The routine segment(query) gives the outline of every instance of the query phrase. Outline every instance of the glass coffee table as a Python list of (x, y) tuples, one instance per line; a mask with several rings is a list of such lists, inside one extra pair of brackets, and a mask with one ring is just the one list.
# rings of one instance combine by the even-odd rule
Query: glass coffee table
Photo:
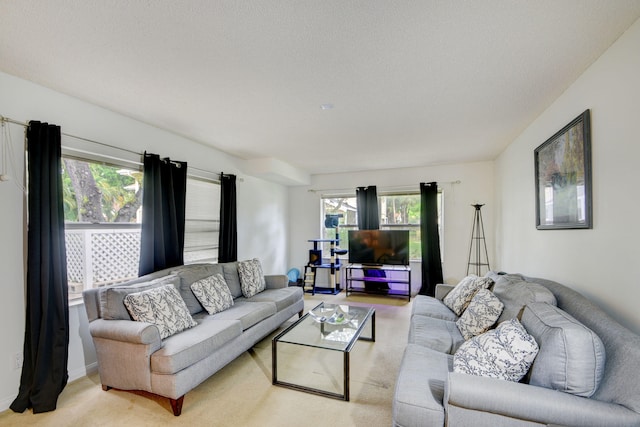
[(375, 310), (371, 307), (361, 307), (329, 304), (322, 302), (278, 335), (272, 339), (272, 384), (347, 401), (349, 400), (350, 353), (357, 340), (375, 341)]

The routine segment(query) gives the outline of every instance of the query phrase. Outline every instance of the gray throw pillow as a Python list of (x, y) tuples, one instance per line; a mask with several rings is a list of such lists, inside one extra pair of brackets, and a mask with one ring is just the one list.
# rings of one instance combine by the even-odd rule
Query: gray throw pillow
[(482, 333), (486, 332), (489, 328), (495, 324), (503, 309), (504, 305), (492, 292), (487, 289), (480, 289), (474, 296), (467, 308), (462, 315), (456, 322), (457, 326), (465, 340), (467, 340)]
[(501, 379), (516, 382), (520, 381), (527, 373), (539, 350), (537, 343), (531, 335), (524, 328), (516, 318), (502, 323), (497, 328), (472, 338), (461, 345), (454, 355), (453, 366), (453, 371), (467, 374)]
[(222, 274), (215, 274), (204, 279), (198, 280), (191, 285), (191, 289), (202, 305), (210, 315), (223, 311), (234, 305), (234, 300)]
[(606, 356), (604, 346), (600, 338), (592, 331), (567, 313), (559, 308), (546, 303), (532, 303), (525, 307), (522, 318), (522, 322), (530, 334), (534, 336), (540, 347), (540, 351), (531, 369), (529, 383), (535, 385), (553, 389), (585, 397), (591, 397), (598, 388), (604, 372)]
[(197, 325), (187, 308), (177, 289), (172, 285), (165, 285), (165, 286), (127, 295), (124, 299), (124, 303), (134, 320), (153, 324), (157, 326), (159, 330), (161, 339), (164, 339), (176, 333)]

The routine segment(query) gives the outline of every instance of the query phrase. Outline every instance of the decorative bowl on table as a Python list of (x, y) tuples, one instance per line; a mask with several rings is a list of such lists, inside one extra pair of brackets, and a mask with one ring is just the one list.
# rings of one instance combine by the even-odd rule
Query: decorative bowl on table
[(346, 312), (342, 310), (340, 306), (330, 307), (326, 307), (322, 306), (314, 309), (309, 312), (310, 316), (318, 323), (325, 323), (333, 325), (345, 325), (351, 322), (351, 317)]

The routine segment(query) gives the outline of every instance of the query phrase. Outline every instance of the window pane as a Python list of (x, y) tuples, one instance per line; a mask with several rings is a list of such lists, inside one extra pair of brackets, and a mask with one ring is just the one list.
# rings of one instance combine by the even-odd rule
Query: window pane
[(137, 277), (139, 260), (142, 193), (142, 171), (129, 168), (63, 156), (62, 162), (63, 202), (65, 218), (65, 232), (69, 296), (70, 300), (81, 298), (81, 294), (83, 290), (124, 281)]
[[(410, 240), (410, 260), (421, 260), (420, 208), (420, 193), (406, 193), (404, 194), (396, 194), (378, 195), (378, 201), (380, 217), (380, 229), (386, 229), (409, 230)], [(339, 234), (341, 247), (346, 248), (348, 244), (348, 230), (358, 229), (357, 224), (357, 206), (355, 197), (324, 197), (322, 201), (322, 227), (324, 239), (335, 239), (335, 229), (325, 227), (324, 222), (326, 214), (343, 214), (343, 218), (340, 218)], [(443, 253), (442, 210), (442, 192), (438, 192), (438, 218), (441, 253)], [(328, 253), (329, 245), (323, 245), (323, 254)]]
[(63, 203), (66, 222), (98, 223), (141, 223), (142, 192), (142, 171), (128, 168), (65, 157), (63, 157)]
[(220, 201), (220, 185), (212, 182), (194, 178), (187, 178), (187, 189), (185, 215), (185, 237), (184, 260), (185, 264), (201, 262), (218, 262), (218, 248)]

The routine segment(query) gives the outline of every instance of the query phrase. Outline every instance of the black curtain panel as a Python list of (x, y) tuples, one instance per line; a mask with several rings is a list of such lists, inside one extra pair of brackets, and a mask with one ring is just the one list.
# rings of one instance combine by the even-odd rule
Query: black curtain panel
[(419, 294), (434, 296), (436, 284), (443, 282), (443, 277), (438, 226), (437, 200), (438, 188), (436, 182), (420, 184), (421, 202), (421, 224), (420, 228), (421, 234), (422, 266), (422, 286)]
[(168, 158), (161, 159), (157, 154), (144, 153), (143, 204), (139, 271), (140, 276), (166, 268), (183, 265), (184, 261), (183, 255), (184, 247), (185, 213), (187, 166), (186, 162), (173, 161)]
[(356, 187), (356, 194), (358, 221), (359, 230), (374, 230), (379, 229), (379, 218), (377, 194), (376, 186), (370, 186), (366, 187)]
[(219, 239), (218, 258), (218, 263), (237, 261), (237, 228), (236, 193), (236, 176), (228, 174), (221, 173), (220, 223)]
[[(377, 193), (377, 186), (368, 186), (366, 187), (356, 187), (356, 194), (358, 221), (359, 230), (375, 230), (379, 229), (379, 215)], [(364, 280), (364, 283), (366, 292), (389, 292), (389, 286), (387, 282), (373, 281)], [(363, 269), (363, 273), (365, 277), (373, 277), (380, 278), (386, 277), (385, 271), (378, 269)]]
[(28, 208), (26, 304), (26, 322), (24, 344), (24, 359), (18, 396), (9, 407), (14, 411), (21, 412), (31, 407), (34, 413), (48, 412), (56, 409), (58, 396), (67, 384), (68, 374), (69, 314), (62, 184), (61, 173), (61, 138), (60, 127), (31, 120), (27, 129), (28, 191)]

